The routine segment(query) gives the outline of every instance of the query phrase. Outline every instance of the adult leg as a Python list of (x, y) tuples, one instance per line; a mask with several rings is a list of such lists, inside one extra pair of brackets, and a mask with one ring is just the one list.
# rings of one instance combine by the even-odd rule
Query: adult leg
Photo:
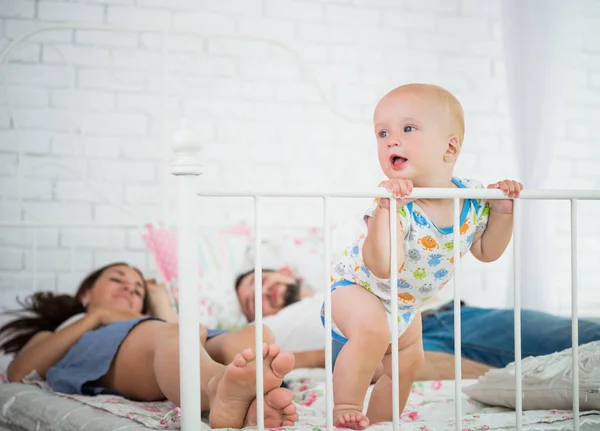
[[(521, 326), (522, 349), (522, 357), (535, 356), (545, 355), (564, 350), (572, 347), (572, 322), (570, 317), (561, 317), (539, 311), (529, 310), (522, 310), (521, 314), (522, 328)], [(578, 341), (578, 345), (600, 340), (600, 322), (589, 321), (580, 319), (578, 321), (578, 330), (579, 334)], [(509, 321), (510, 333), (514, 335), (514, 320), (511, 319), (514, 310), (502, 310), (503, 313), (509, 316), (505, 319)], [(506, 362), (503, 367), (514, 360), (514, 350), (513, 350), (510, 361)], [(514, 336), (509, 339), (514, 349)]]
[[(130, 332), (123, 342), (108, 372), (100, 381), (100, 385), (119, 391), (128, 398), (147, 401), (167, 398), (176, 405), (180, 404), (179, 357), (179, 348), (178, 325), (155, 321), (147, 321), (139, 324)], [(249, 348), (240, 355), (227, 367), (212, 360), (205, 349), (200, 347), (201, 389), (202, 410), (211, 410), (211, 424), (218, 428), (225, 427), (239, 428), (243, 425), (249, 425), (247, 415), (252, 421), (252, 412), (248, 412), (255, 397), (255, 365), (253, 352)], [(289, 353), (279, 353), (278, 347), (273, 345), (265, 348), (263, 353), (264, 361), (265, 423), (272, 427), (295, 421), (295, 408), (291, 402), (291, 392), (279, 388), (284, 375), (293, 368), (293, 355)]]
[[(248, 325), (241, 328), (234, 330), (212, 337), (205, 342), (206, 350), (210, 357), (220, 364), (227, 364), (231, 363), (237, 354), (247, 348), (255, 349), (255, 325)], [(270, 344), (275, 342), (274, 336), (271, 330), (267, 327), (263, 325), (262, 330), (263, 343)]]
[[(461, 350), (462, 358), (495, 367), (503, 367), (515, 360), (514, 337), (514, 309), (490, 309), (474, 307), (461, 307)], [(532, 310), (521, 310), (521, 325), (522, 357), (545, 355), (571, 347), (571, 319)], [(447, 309), (426, 317), (423, 324), (423, 342), (425, 351), (440, 352), (450, 354), (454, 354), (454, 309)], [(583, 320), (579, 320), (579, 344), (600, 340), (600, 323)]]
[[(454, 354), (436, 351), (424, 351), (424, 364), (417, 376), (417, 381), (440, 380), (451, 380), (455, 378), (455, 358)], [(491, 366), (470, 360), (471, 359), (461, 358), (461, 376), (465, 379), (476, 379), (493, 368)]]
[[(461, 321), (462, 357), (495, 367), (503, 367), (515, 360), (514, 334), (514, 309), (491, 309), (472, 307), (461, 307)], [(521, 325), (522, 357), (545, 355), (571, 347), (571, 319), (532, 310), (521, 310)], [(424, 350), (454, 353), (454, 314), (452, 309), (438, 312), (426, 318), (424, 325)], [(580, 331), (579, 344), (600, 340), (600, 323), (580, 320), (579, 325)]]
[[(421, 317), (419, 313), (414, 319), (407, 329), (398, 340), (398, 368), (399, 390), (399, 405), (400, 411), (403, 411), (407, 401), (413, 384), (423, 364), (423, 351), (421, 335)], [(367, 413), (370, 423), (375, 423), (392, 420), (392, 362), (391, 345), (382, 361), (385, 373), (376, 383), (373, 389)]]
[[(452, 308), (447, 308), (425, 316), (422, 318), (423, 344), (425, 361), (417, 380), (449, 380), (454, 379), (454, 312)], [(475, 312), (461, 313), (461, 326), (463, 335), (462, 339), (463, 343), (461, 355), (462, 378), (477, 378), (493, 367), (482, 362), (482, 355), (477, 353), (477, 336), (471, 333), (475, 324), (472, 318), (476, 320), (478, 310), (485, 314), (487, 310), (464, 307)], [(464, 352), (465, 333), (470, 333), (469, 348)]]

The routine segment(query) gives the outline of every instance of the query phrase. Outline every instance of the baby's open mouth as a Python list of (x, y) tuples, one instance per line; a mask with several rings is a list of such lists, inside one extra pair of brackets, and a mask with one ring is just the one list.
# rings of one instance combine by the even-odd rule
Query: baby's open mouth
[(399, 168), (403, 166), (403, 165), (407, 160), (407, 159), (397, 155), (392, 155), (390, 158), (391, 163), (394, 168)]

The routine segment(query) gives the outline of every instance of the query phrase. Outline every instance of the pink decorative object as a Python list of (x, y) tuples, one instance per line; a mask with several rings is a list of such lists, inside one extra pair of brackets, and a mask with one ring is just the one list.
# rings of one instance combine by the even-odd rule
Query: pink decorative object
[(240, 223), (232, 228), (223, 230), (221, 233), (226, 235), (250, 237), (252, 235), (252, 231), (249, 225), (248, 225), (244, 223)]
[(174, 232), (167, 229), (158, 229), (150, 224), (146, 225), (147, 231), (143, 236), (147, 246), (152, 253), (158, 269), (166, 282), (171, 282), (177, 279), (178, 272), (177, 261), (178, 257), (177, 248), (177, 238)]
[(439, 391), (442, 387), (442, 382), (440, 381), (434, 381), (433, 383), (432, 381), (431, 388), (435, 391)]
[(401, 418), (403, 421), (412, 422), (418, 419), (419, 417), (419, 415), (417, 411), (409, 411), (405, 410), (401, 415)]

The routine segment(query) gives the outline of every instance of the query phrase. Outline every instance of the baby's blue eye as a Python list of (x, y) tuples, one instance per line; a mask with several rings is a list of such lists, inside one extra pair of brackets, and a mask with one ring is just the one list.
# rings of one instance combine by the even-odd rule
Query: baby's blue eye
[(412, 126), (405, 126), (404, 128), (404, 132), (410, 132), (415, 130), (416, 129)]
[(381, 131), (379, 134), (380, 137), (383, 138), (387, 137), (388, 136), (388, 132), (386, 131)]

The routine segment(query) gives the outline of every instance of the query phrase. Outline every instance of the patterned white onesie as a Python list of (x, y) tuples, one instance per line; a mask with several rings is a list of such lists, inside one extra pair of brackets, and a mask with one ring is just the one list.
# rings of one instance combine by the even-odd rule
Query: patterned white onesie
[[(413, 201), (398, 209), (401, 223), (400, 229), (404, 232), (404, 247), (405, 253), (404, 262), (398, 273), (398, 337), (404, 332), (411, 322), (422, 304), (428, 301), (452, 278), (454, 254), (453, 227), (438, 228)], [(362, 252), (365, 236), (361, 235), (352, 245), (345, 249), (340, 258), (334, 264), (332, 271), (332, 292), (342, 285), (355, 284), (360, 285), (381, 299), (387, 312), (389, 325), (392, 329), (391, 323), (390, 279), (381, 279), (370, 273), (363, 260)], [(489, 203), (480, 199), (465, 199), (460, 216), (461, 258), (469, 251), (475, 233), (486, 230), (489, 213)], [(461, 188), (483, 188), (482, 184), (474, 180), (452, 178), (453, 183)], [(332, 321), (333, 338), (345, 343), (345, 337)], [(377, 204), (377, 199), (365, 212), (365, 220), (374, 214)], [(324, 312), (322, 308), (321, 316), (324, 320)]]

